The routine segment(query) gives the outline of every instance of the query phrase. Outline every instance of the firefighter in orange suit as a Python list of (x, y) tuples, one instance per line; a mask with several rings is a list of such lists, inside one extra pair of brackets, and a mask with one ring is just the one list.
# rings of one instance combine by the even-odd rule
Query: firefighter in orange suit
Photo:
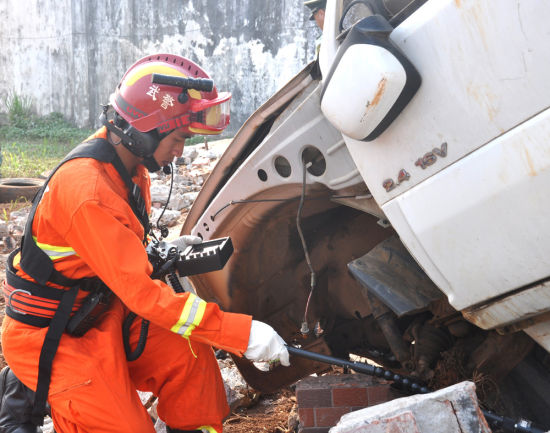
[[(148, 172), (160, 169), (182, 153), (185, 139), (194, 134), (220, 134), (229, 122), (229, 94), (217, 92), (202, 69), (187, 59), (175, 55), (159, 54), (146, 57), (131, 66), (123, 77), (102, 116), (104, 126), (84, 143), (73, 150), (54, 172), (35, 200), (20, 249), (11, 256), (3, 289), (7, 307), (2, 329), (2, 350), (11, 371), (4, 370), (0, 378), (1, 412), (10, 409), (11, 415), (0, 414), (0, 432), (26, 433), (39, 431), (46, 398), (57, 433), (90, 432), (151, 433), (156, 430), (135, 389), (149, 391), (159, 398), (158, 413), (170, 432), (192, 431), (213, 433), (222, 431), (222, 420), (229, 410), (221, 377), (212, 346), (257, 361), (278, 360), (288, 366), (288, 353), (281, 337), (268, 325), (245, 315), (221, 311), (216, 304), (205, 302), (193, 293), (176, 293), (163, 281), (151, 278), (152, 267), (145, 250), (150, 229), (148, 214), (151, 205)], [(72, 319), (92, 295), (101, 293), (106, 310), (82, 336), (68, 333)], [(137, 359), (128, 361), (123, 342), (123, 325), (131, 311), (141, 318), (130, 323), (126, 337), (132, 349), (139, 344), (143, 320), (148, 321), (149, 327), (143, 350)], [(27, 394), (23, 399), (10, 401), (10, 387), (18, 381)], [(180, 246), (191, 240), (188, 236), (178, 240)], [(21, 416), (14, 422), (13, 414), (19, 410)], [(162, 77), (171, 79), (171, 84), (164, 84)]]

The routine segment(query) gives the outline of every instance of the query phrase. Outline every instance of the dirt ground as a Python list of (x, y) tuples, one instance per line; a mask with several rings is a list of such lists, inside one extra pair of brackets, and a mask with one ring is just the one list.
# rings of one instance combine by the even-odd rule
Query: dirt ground
[(290, 389), (286, 388), (275, 394), (263, 395), (253, 407), (238, 409), (228, 416), (224, 423), (224, 433), (248, 433), (252, 432), (271, 433), (291, 433), (297, 431), (297, 427), (296, 400), (294, 394)]

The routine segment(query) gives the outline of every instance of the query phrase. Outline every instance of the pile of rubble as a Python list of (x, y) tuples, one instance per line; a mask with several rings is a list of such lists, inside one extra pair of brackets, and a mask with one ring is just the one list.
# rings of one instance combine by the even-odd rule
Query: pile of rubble
[[(151, 173), (151, 192), (153, 207), (151, 217), (151, 221), (154, 227), (158, 224), (174, 228), (182, 224), (201, 188), (215, 165), (225, 150), (230, 140), (222, 140), (210, 143), (206, 142), (199, 145), (191, 146), (185, 148), (182, 156), (175, 161), (172, 191), (170, 195), (170, 200), (163, 214), (163, 210), (170, 193), (171, 175), (161, 172)], [(19, 209), (9, 211), (10, 207), (5, 207), (4, 215), (0, 215), (0, 253), (5, 254), (11, 252), (18, 244), (22, 235), (29, 214), (30, 206), (25, 206)], [(161, 214), (162, 218), (158, 221)]]
[[(183, 221), (200, 190), (215, 165), (225, 150), (229, 140), (223, 140), (218, 142), (185, 148), (182, 156), (176, 160), (174, 166), (175, 170), (171, 195), (170, 193), (171, 175), (165, 174), (161, 171), (151, 175), (152, 184), (151, 189), (153, 208), (151, 219), (154, 225), (162, 213), (161, 224), (172, 227)], [(162, 212), (169, 195), (170, 199), (166, 211)]]

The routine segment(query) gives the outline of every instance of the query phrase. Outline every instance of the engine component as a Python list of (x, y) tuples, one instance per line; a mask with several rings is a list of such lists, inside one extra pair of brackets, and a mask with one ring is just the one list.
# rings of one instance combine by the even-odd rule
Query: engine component
[(392, 236), (379, 244), (362, 257), (349, 263), (348, 268), (352, 274), (362, 286), (375, 295), (399, 317), (425, 310), (431, 302), (441, 299), (443, 295), (417, 264), (396, 236)]
[(403, 339), (396, 320), (395, 314), (373, 295), (369, 292), (367, 292), (368, 300), (373, 312), (374, 317), (396, 358), (404, 368), (410, 372), (414, 370), (414, 363), (411, 359), (410, 348)]
[(451, 337), (444, 330), (425, 323), (413, 325), (411, 332), (414, 338), (414, 357), (416, 364), (416, 369), (415, 373), (424, 380), (428, 380), (432, 378), (434, 374), (431, 368), (433, 364), (439, 357), (441, 352), (451, 347), (452, 343)]

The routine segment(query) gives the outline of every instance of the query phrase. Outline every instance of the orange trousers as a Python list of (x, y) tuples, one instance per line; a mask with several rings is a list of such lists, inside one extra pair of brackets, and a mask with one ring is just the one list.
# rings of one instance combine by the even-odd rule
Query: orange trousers
[[(155, 433), (153, 424), (136, 391), (149, 391), (158, 397), (158, 416), (171, 427), (187, 431), (207, 426), (221, 433), (223, 419), (229, 412), (222, 379), (212, 347), (196, 342), (191, 342), (174, 333), (151, 324), (144, 352), (136, 361), (128, 362), (125, 356), (122, 339), (122, 322), (128, 312), (119, 300), (115, 299), (112, 307), (95, 327), (79, 338), (63, 335), (54, 361), (48, 401), (51, 407), (53, 421), (57, 433)], [(39, 353), (47, 329), (39, 329), (22, 324), (6, 316), (2, 328), (2, 342), (3, 354), (16, 376), (31, 389), (36, 389)], [(138, 341), (141, 320), (135, 320), (131, 330), (131, 346), (135, 347)]]

